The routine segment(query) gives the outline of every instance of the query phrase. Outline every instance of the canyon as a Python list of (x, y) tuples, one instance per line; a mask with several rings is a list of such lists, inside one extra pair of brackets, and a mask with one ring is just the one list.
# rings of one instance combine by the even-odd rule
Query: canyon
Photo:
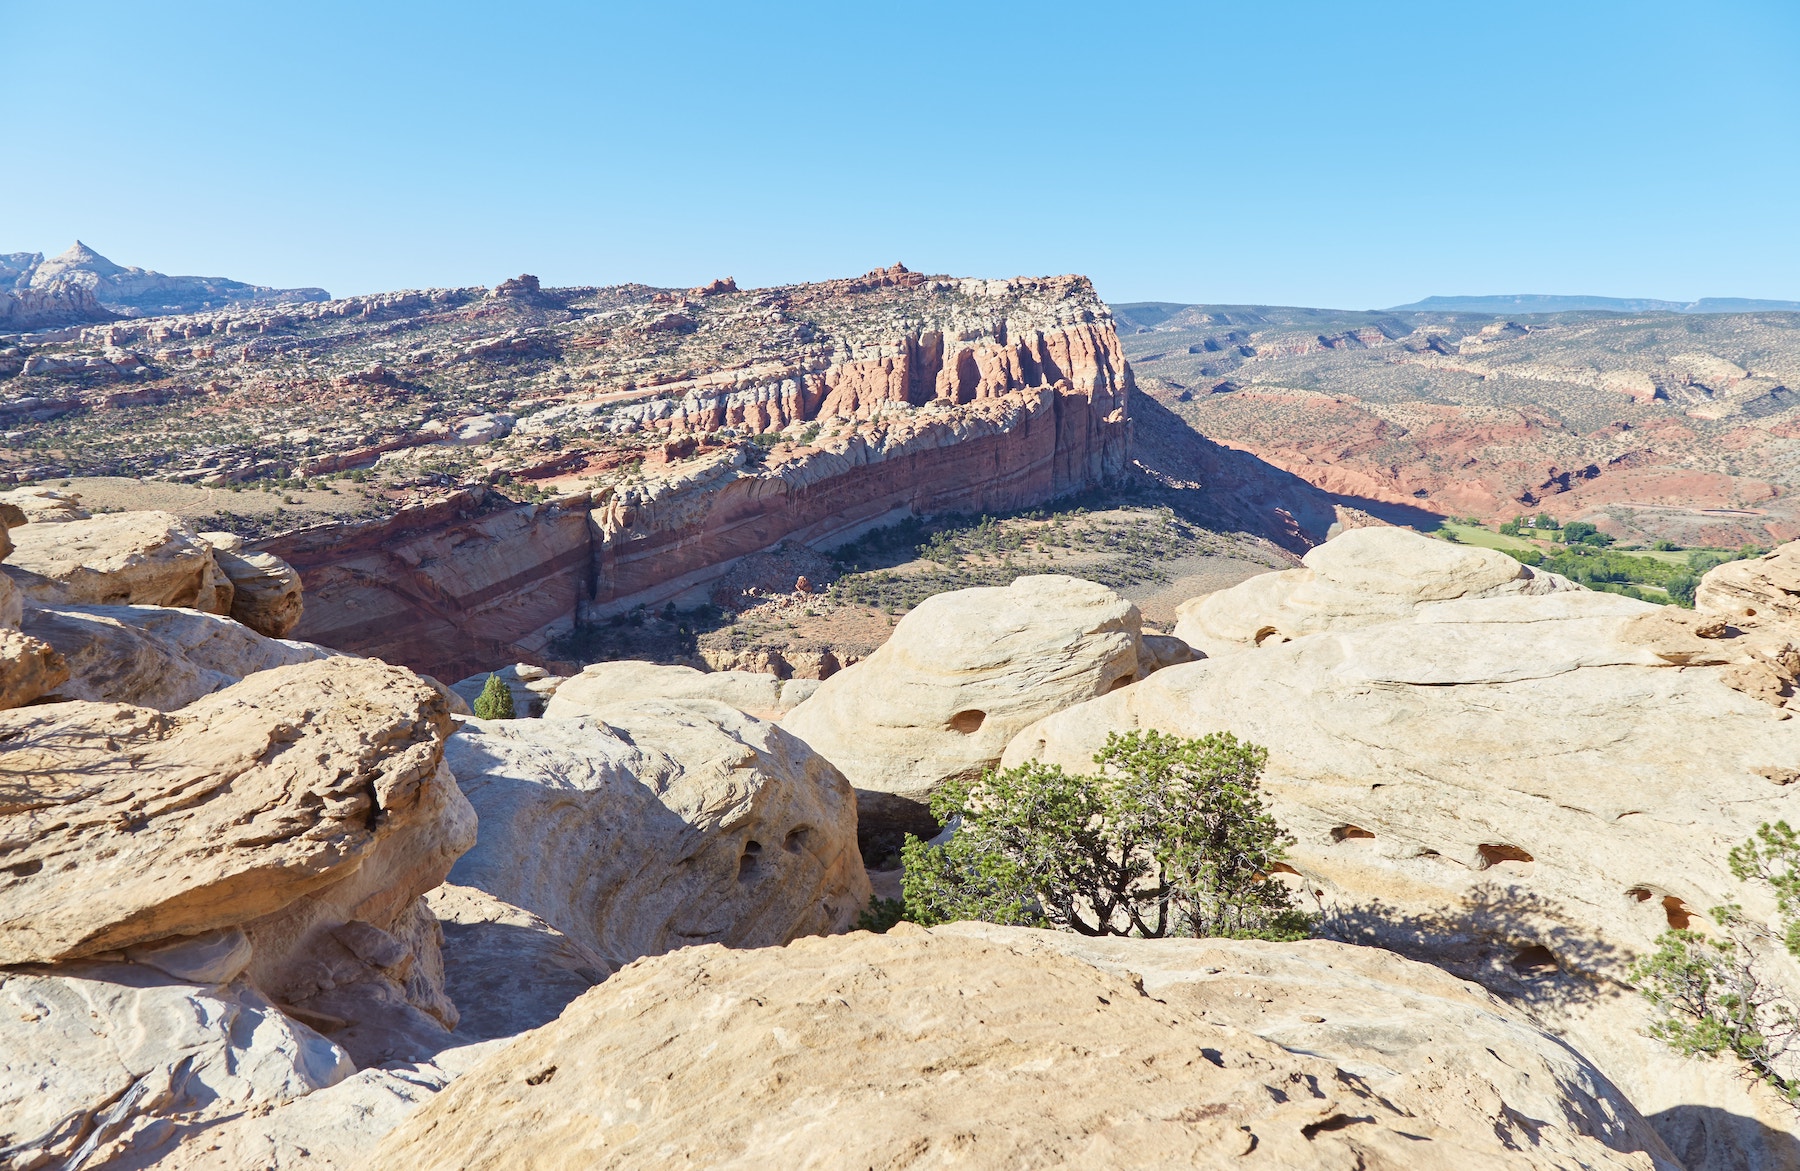
[[(418, 290), (331, 301), (258, 304), (16, 336), (0, 357), (0, 479), (43, 483), (55, 477), (109, 477), (120, 488), (95, 507), (137, 507), (148, 490), (200, 527), (236, 532), (300, 572), (308, 601), (295, 637), (455, 679), (502, 661), (545, 662), (575, 628), (641, 609), (693, 608), (741, 558), (788, 546), (827, 550), (909, 516), (1008, 514), (1097, 489), (1133, 484), (1219, 530), (1247, 532), (1277, 551), (1303, 552), (1341, 520), (1367, 521), (1344, 500), (1190, 433), (1170, 411), (1132, 408), (1134, 380), (1108, 309), (1084, 277), (981, 279), (929, 276), (896, 265), (852, 279), (742, 291), (728, 278), (697, 289), (548, 288), (526, 275), (487, 288)], [(272, 495), (283, 503), (253, 517), (238, 502)]]

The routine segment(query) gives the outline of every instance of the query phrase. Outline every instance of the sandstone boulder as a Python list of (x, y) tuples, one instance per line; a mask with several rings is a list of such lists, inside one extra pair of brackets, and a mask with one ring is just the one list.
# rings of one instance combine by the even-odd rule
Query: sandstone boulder
[(273, 554), (246, 549), (242, 538), (230, 533), (208, 532), (199, 536), (213, 547), (215, 563), (230, 586), (229, 609), (212, 611), (226, 614), (255, 631), (271, 638), (283, 638), (298, 625), (303, 615), (303, 594), (300, 576), (292, 566)]
[[(1486, 1022), (1474, 1038), (1458, 1036), (1455, 1019), (1430, 1022), (1457, 1058), (1443, 1069), (1385, 1069), (1363, 1047), (1360, 1070), (1214, 1021), (1210, 1011), (1231, 993), (1207, 994), (1205, 982), (1165, 1001), (1133, 978), (1014, 934), (992, 938), (903, 926), (883, 936), (861, 933), (748, 952), (701, 946), (635, 963), (571, 1005), (557, 1021), (488, 1056), (389, 1135), (370, 1165), (394, 1169), (688, 1165), (724, 1168), (780, 1166), (1557, 1168), (1669, 1168), (1629, 1106), (1585, 1062), (1517, 1021)], [(1491, 1037), (1504, 1046), (1491, 1060), (1475, 1047)]]
[(691, 667), (634, 661), (615, 661), (590, 665), (559, 686), (544, 712), (547, 718), (560, 718), (591, 714), (609, 705), (637, 699), (697, 699), (717, 701), (763, 719), (779, 719), (795, 705), (788, 697), (794, 692), (794, 681), (749, 671), (723, 671), (703, 672)]
[(753, 948), (849, 927), (867, 904), (870, 889), (855, 844), (855, 804), (850, 786), (828, 762), (784, 730), (714, 702), (691, 700), (624, 703), (580, 719), (469, 721), (448, 743), (446, 759), (480, 818), (479, 842), (454, 869), (451, 879), (536, 915), (612, 969), (639, 957), (705, 941)]
[(566, 678), (552, 673), (546, 669), (532, 664), (518, 663), (491, 671), (479, 672), (450, 685), (450, 689), (472, 710), (490, 674), (497, 675), (512, 694), (516, 716), (523, 719), (546, 714), (546, 706)]
[(71, 667), (67, 682), (53, 689), (60, 698), (131, 704), (170, 712), (231, 685), (256, 672), (330, 657), (335, 653), (309, 644), (268, 638), (229, 618), (185, 609), (151, 606), (33, 607), (24, 612), (23, 631), (54, 648)]
[(114, 963), (74, 963), (56, 968), (0, 972), (0, 1163), (22, 1171), (44, 1168), (145, 1166), (216, 1117), (250, 1108), (272, 1106), (344, 1081), (356, 1069), (344, 1050), (286, 1016), (241, 979), (199, 984), (176, 980), (149, 965)]
[(1046, 718), (1008, 746), (1006, 765), (1033, 757), (1087, 772), (1107, 733), (1146, 726), (1188, 736), (1226, 730), (1270, 749), (1265, 786), (1279, 822), (1296, 836), (1289, 876), (1338, 935), (1427, 957), (1547, 1013), (1656, 1123), (1678, 1154), (1714, 1145), (1752, 1162), (1705, 1162), (1707, 1166), (1787, 1166), (1755, 1160), (1762, 1126), (1785, 1127), (1792, 1117), (1733, 1078), (1729, 1064), (1685, 1061), (1642, 1035), (1648, 1019), (1640, 999), (1617, 990), (1626, 966), (1671, 925), (1705, 925), (1706, 909), (1736, 900), (1757, 916), (1774, 910), (1730, 875), (1726, 852), (1766, 821), (1800, 818), (1793, 762), (1800, 758), (1800, 725), (1738, 675), (1752, 639), (1719, 622), (1609, 594), (1572, 590), (1553, 594), (1457, 600), (1419, 607), (1410, 617), (1165, 669), (1130, 688)]
[(291, 1014), (324, 1030), (364, 1064), (439, 1046), (456, 1013), (443, 993), (438, 927), (418, 896), (438, 884), (474, 836), (473, 814), (443, 762), (443, 739), (451, 724), (440, 696), (403, 668), (345, 657), (264, 671), (170, 715), (127, 705), (71, 701), (0, 712), (0, 837), (8, 847), (0, 884), (0, 964), (51, 963), (139, 949), (193, 953), (175, 969), (193, 975), (221, 962), (212, 944), (181, 939), (240, 929), (246, 941), (244, 977)]
[(1402, 528), (1383, 526), (1349, 529), (1305, 554), (1301, 568), (1254, 577), (1236, 586), (1184, 602), (1178, 609), (1175, 636), (1208, 655), (1219, 655), (1326, 630), (1352, 629), (1406, 616), (1424, 604), (1454, 599), (1537, 594), (1582, 588), (1559, 575), (1533, 569), (1496, 550), (1455, 545)]
[(997, 762), (1009, 738), (1036, 719), (1130, 683), (1139, 672), (1141, 618), (1135, 606), (1104, 586), (1061, 575), (1022, 576), (1009, 586), (966, 589), (930, 597), (900, 620), (888, 641), (867, 659), (835, 674), (782, 720), (782, 725), (831, 760), (857, 786), (860, 830), (866, 837), (903, 830), (936, 833), (927, 806), (930, 795), (948, 780), (975, 776)]
[[(0, 491), (0, 521), (10, 528), (27, 523), (53, 523), (62, 521), (88, 519), (92, 514), (80, 505), (80, 495), (39, 487), (29, 487)], [(17, 510), (18, 520), (13, 520), (12, 510)]]
[(0, 628), (0, 709), (13, 708), (28, 703), (55, 690), (69, 679), (69, 667), (65, 658), (50, 644), (16, 629)]
[(146, 511), (108, 514), (56, 524), (27, 524), (12, 531), (16, 549), (3, 568), (25, 594), (26, 600), (42, 605), (148, 605), (188, 607), (211, 612), (217, 608), (219, 575), (211, 546), (194, 535), (170, 512)]
[(1695, 606), (1698, 611), (1735, 618), (1746, 617), (1800, 628), (1800, 541), (1785, 544), (1760, 557), (1726, 563), (1709, 570), (1702, 578), (1695, 592)]

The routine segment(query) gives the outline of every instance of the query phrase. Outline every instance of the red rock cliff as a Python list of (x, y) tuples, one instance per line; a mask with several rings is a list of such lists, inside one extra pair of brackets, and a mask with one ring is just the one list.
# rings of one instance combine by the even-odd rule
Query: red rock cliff
[[(496, 506), (499, 496), (472, 488), (382, 522), (309, 530), (265, 544), (300, 569), (307, 589), (306, 616), (294, 637), (383, 658), (450, 680), (514, 658), (541, 657), (548, 639), (576, 619), (670, 600), (723, 574), (735, 558), (792, 539), (825, 546), (871, 524), (912, 513), (1023, 508), (1105, 482), (1128, 466), (1130, 438), (1126, 407), (1132, 381), (1108, 313), (1081, 278), (1054, 278), (1055, 312), (1014, 317), (963, 313), (935, 328), (920, 328), (850, 350), (816, 370), (786, 370), (754, 384), (670, 393), (607, 411), (603, 424), (613, 434), (666, 433), (671, 439), (729, 428), (754, 434), (808, 421), (820, 429), (808, 442), (768, 455), (744, 443), (663, 466), (640, 479), (545, 506)], [(568, 425), (564, 413), (520, 423), (545, 429)], [(961, 286), (1012, 288), (1017, 282), (976, 282)]]

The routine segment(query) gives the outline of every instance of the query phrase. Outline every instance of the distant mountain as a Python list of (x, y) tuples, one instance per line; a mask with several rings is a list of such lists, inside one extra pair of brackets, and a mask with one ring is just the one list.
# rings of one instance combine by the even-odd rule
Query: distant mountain
[(1725, 313), (1771, 311), (1800, 311), (1800, 302), (1741, 298), (1703, 298), (1689, 303), (1650, 299), (1547, 295), (1491, 295), (1487, 296), (1434, 296), (1412, 303), (1393, 307), (1389, 312), (1435, 312), (1495, 314), (1543, 314), (1584, 311), (1605, 311), (1625, 313), (1663, 312), (1690, 313)]
[(109, 321), (124, 317), (141, 317), (194, 312), (248, 303), (326, 301), (330, 294), (319, 288), (278, 289), (217, 277), (171, 276), (136, 267), (118, 265), (79, 241), (70, 249), (48, 260), (40, 253), (0, 253), (0, 330), (24, 330)]

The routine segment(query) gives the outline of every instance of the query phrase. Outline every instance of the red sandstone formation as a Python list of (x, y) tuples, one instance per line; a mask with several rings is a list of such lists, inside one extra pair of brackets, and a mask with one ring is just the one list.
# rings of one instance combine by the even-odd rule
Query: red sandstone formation
[[(841, 308), (876, 289), (943, 294), (921, 302), (937, 319), (898, 321), (909, 329), (840, 347), (816, 370), (783, 363), (757, 378), (735, 371), (730, 385), (702, 374), (640, 390), (566, 402), (520, 423), (521, 434), (548, 433), (594, 413), (612, 435), (662, 436), (637, 453), (642, 473), (595, 491), (576, 492), (547, 505), (510, 505), (481, 488), (466, 488), (382, 522), (303, 529), (264, 544), (300, 569), (308, 589), (305, 620), (294, 636), (455, 679), (509, 657), (540, 654), (547, 640), (576, 620), (681, 598), (694, 599), (737, 558), (791, 540), (822, 546), (909, 513), (1009, 510), (1029, 506), (1106, 482), (1128, 467), (1130, 376), (1107, 310), (1083, 278), (1003, 282), (937, 280), (896, 267), (853, 281), (800, 288)], [(582, 474), (627, 463), (632, 451), (576, 448), (516, 474), (520, 477)], [(718, 433), (763, 435), (805, 423), (818, 431), (769, 450)]]

